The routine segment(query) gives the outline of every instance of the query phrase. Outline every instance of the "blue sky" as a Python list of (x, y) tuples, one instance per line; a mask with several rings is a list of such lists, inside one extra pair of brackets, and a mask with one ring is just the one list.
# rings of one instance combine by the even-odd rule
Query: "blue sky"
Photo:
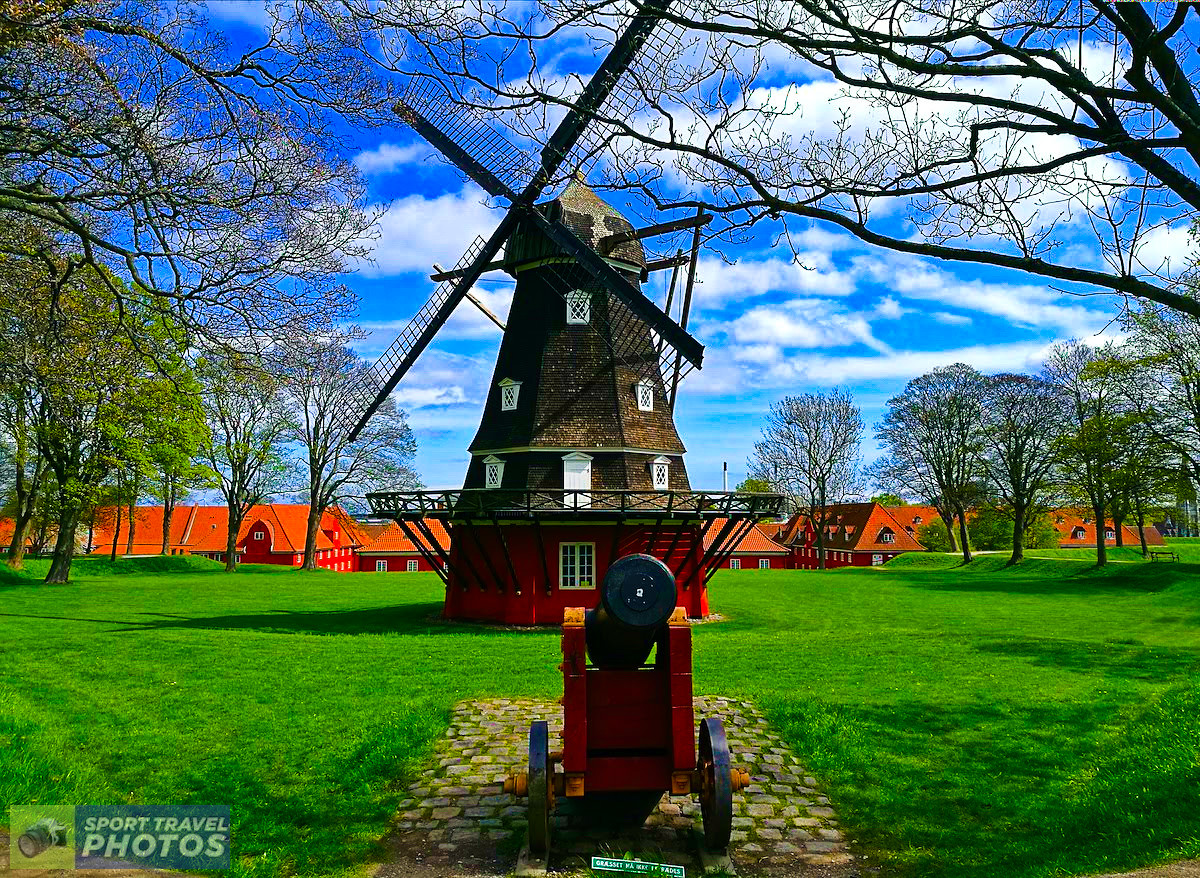
[[(926, 260), (871, 248), (829, 227), (791, 227), (799, 264), (789, 249), (771, 246), (780, 229), (762, 225), (753, 240), (702, 256), (690, 329), (707, 346), (704, 371), (692, 373), (682, 386), (676, 413), (693, 487), (719, 489), (723, 461), (729, 464), (731, 486), (741, 479), (767, 407), (780, 396), (843, 386), (852, 390), (868, 427), (862, 455), (869, 461), (877, 454), (872, 431), (888, 399), (915, 375), (960, 360), (986, 372), (1036, 370), (1046, 349), (1060, 339), (1115, 335), (1116, 299), (1067, 296), (1035, 277), (983, 267)], [(383, 212), (372, 262), (344, 279), (362, 300), (357, 322), (370, 332), (359, 351), (370, 358), (384, 349), (431, 293), (432, 262), (452, 266), (475, 235), (488, 235), (503, 213), (485, 204), (483, 192), (438, 159), (408, 127), (397, 125), (356, 135), (347, 155), (369, 180), (371, 197)], [(418, 437), (417, 468), (429, 487), (460, 486), (500, 338), (500, 331), (465, 301), (396, 392)], [(223, 28), (254, 27), (262, 12), (258, 3), (214, 3), (210, 9)], [(477, 293), (503, 318), (512, 292), (511, 279), (499, 272), (477, 286)], [(836, 97), (808, 104), (795, 125), (820, 131), (836, 113)], [(1100, 254), (1081, 223), (1062, 232), (1076, 241), (1080, 264), (1097, 263)], [(1185, 232), (1174, 228), (1151, 243), (1164, 253), (1187, 239)], [(668, 272), (661, 272), (644, 287), (661, 304)], [(830, 95), (828, 83), (811, 83), (815, 96)], [(605, 197), (624, 210), (620, 197)]]

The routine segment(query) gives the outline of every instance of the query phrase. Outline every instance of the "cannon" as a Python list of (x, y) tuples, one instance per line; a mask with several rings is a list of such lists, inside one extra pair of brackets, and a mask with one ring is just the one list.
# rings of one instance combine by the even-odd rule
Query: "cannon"
[(734, 792), (749, 784), (749, 775), (733, 767), (721, 719), (707, 717), (700, 722), (697, 749), (693, 723), (691, 633), (683, 608), (676, 608), (675, 576), (660, 560), (647, 555), (628, 555), (611, 564), (604, 578), (598, 607), (586, 612), (580, 607), (565, 610), (562, 628), (563, 716), (563, 749), (550, 752), (548, 724), (543, 721), (530, 725), (528, 767), (511, 775), (504, 790), (528, 798), (528, 846), (533, 855), (546, 856), (550, 848), (551, 818), (558, 797), (576, 801), (584, 817), (642, 823), (666, 791), (676, 796), (699, 795), (705, 847), (715, 851), (726, 848), (730, 839)]

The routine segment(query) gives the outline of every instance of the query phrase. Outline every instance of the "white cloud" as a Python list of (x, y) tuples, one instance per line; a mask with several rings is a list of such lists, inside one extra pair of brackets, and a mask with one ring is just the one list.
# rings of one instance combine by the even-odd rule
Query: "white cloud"
[(1134, 259), (1146, 272), (1163, 277), (1175, 276), (1183, 269), (1192, 264), (1200, 257), (1200, 246), (1186, 223), (1173, 226), (1158, 226), (1141, 237), (1140, 242), (1134, 247)]
[(854, 288), (853, 280), (834, 267), (830, 253), (812, 250), (800, 253), (793, 261), (789, 250), (788, 258), (769, 256), (762, 258), (747, 257), (731, 263), (716, 259), (701, 258), (699, 262), (697, 295), (699, 304), (707, 307), (775, 292), (807, 293), (838, 297), (852, 292)]
[(406, 165), (415, 164), (425, 160), (433, 154), (429, 147), (423, 143), (400, 145), (385, 142), (372, 149), (363, 151), (353, 158), (353, 164), (366, 174), (393, 172)]
[(257, 29), (268, 30), (274, 22), (271, 9), (279, 8), (279, 4), (267, 2), (267, 0), (208, 0), (205, 5), (208, 16), (212, 19), (243, 24)]
[(501, 214), (485, 204), (479, 191), (473, 187), (465, 187), (461, 191), (447, 193), (431, 198), (416, 194), (403, 197), (388, 205), (377, 226), (378, 237), (371, 242), (373, 263), (362, 265), (359, 270), (369, 277), (388, 276), (410, 272), (431, 273), (433, 263), (438, 262), (447, 268), (452, 267), (476, 237), (489, 235), (501, 219)]
[(936, 321), (944, 324), (953, 325), (968, 325), (972, 323), (972, 318), (966, 315), (955, 314), (949, 312), (939, 311), (930, 313), (929, 316)]
[(800, 348), (805, 349), (839, 347), (863, 344), (877, 351), (886, 352), (891, 350), (874, 336), (869, 322), (864, 316), (845, 312), (838, 303), (819, 299), (796, 299), (778, 306), (767, 306), (751, 309), (729, 324), (728, 335), (737, 344), (768, 345), (778, 348)]

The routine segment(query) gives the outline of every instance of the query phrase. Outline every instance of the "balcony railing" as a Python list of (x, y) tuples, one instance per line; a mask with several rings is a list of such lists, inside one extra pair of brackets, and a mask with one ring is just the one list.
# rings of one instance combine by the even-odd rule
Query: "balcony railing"
[(765, 518), (778, 515), (786, 509), (783, 495), (765, 493), (700, 491), (568, 490), (459, 489), (372, 493), (367, 497), (374, 515), (408, 519), (431, 517), (444, 519), (555, 518), (631, 516)]

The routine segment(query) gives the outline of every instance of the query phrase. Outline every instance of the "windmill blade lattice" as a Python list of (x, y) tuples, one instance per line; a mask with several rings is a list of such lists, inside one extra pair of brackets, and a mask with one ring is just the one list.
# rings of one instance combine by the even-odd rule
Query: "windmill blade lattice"
[(437, 286), (431, 296), (382, 355), (366, 372), (347, 403), (349, 410), (361, 413), (350, 432), (351, 440), (355, 439), (376, 409), (394, 389), (479, 277), (481, 267), (501, 249), (512, 225), (506, 219), (488, 240), (478, 236), (454, 267), (465, 272), (461, 276), (444, 281)]

